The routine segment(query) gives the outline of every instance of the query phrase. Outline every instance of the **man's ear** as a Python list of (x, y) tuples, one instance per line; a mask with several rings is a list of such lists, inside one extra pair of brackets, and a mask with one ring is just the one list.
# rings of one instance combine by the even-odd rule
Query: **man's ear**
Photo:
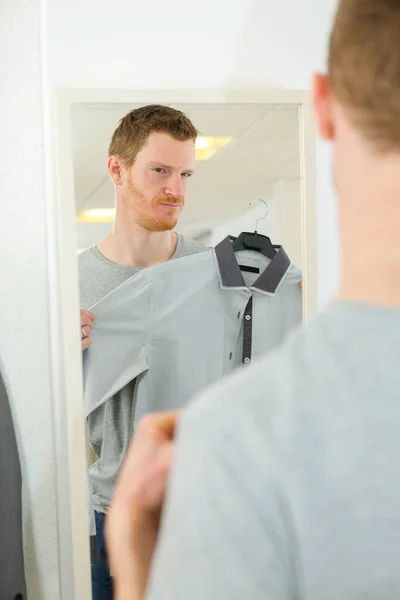
[(335, 136), (334, 114), (333, 107), (333, 101), (328, 82), (327, 75), (315, 74), (313, 78), (313, 82), (312, 91), (314, 112), (320, 137), (325, 140), (333, 140)]
[(121, 185), (122, 181), (122, 174), (123, 164), (121, 159), (117, 156), (111, 156), (108, 160), (108, 169), (109, 175), (111, 179), (115, 185)]

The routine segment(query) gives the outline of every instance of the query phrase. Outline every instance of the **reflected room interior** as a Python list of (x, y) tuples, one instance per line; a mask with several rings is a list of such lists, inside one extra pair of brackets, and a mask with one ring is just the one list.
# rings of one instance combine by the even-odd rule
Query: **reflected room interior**
[[(299, 107), (294, 105), (248, 104), (174, 104), (173, 107), (186, 113), (200, 132), (196, 145), (196, 172), (190, 183), (185, 208), (180, 218), (177, 231), (212, 247), (228, 235), (237, 236), (243, 231), (254, 232), (256, 223), (258, 233), (269, 236), (273, 244), (282, 245), (293, 263), (302, 271), (301, 180), (299, 130)], [(141, 105), (127, 104), (75, 104), (72, 108), (72, 132), (78, 253), (102, 240), (111, 228), (115, 212), (114, 203), (114, 188), (107, 171), (107, 150), (112, 134), (122, 116)], [(253, 202), (261, 198), (267, 205), (267, 210), (262, 202)]]
[[(291, 262), (301, 274), (303, 269), (302, 226), (302, 199), (299, 114), (298, 105), (250, 104), (170, 104), (174, 108), (186, 113), (199, 132), (195, 148), (196, 162), (194, 175), (190, 180), (185, 206), (176, 228), (177, 232), (213, 248), (227, 237), (233, 242), (234, 251), (242, 249), (264, 254), (271, 259), (279, 246), (283, 247)], [(71, 113), (71, 126), (77, 235), (77, 255), (106, 237), (112, 226), (115, 214), (114, 187), (107, 170), (108, 150), (111, 137), (121, 118), (141, 104), (72, 104)], [(239, 264), (247, 287), (253, 285), (260, 273), (259, 262), (252, 260), (245, 265)], [(87, 431), (86, 438), (89, 467), (98, 459), (89, 445)], [(301, 291), (296, 309), (301, 318)]]

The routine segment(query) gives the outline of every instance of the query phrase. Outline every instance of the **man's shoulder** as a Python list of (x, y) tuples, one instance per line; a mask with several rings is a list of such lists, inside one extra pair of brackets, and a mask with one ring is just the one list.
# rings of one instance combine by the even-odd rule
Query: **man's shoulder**
[(79, 254), (78, 259), (79, 284), (80, 290), (81, 308), (87, 308), (91, 307), (108, 294), (127, 280), (134, 274), (134, 270), (112, 264), (100, 255), (95, 246), (93, 246)]
[(79, 278), (80, 300), (81, 308), (89, 309), (92, 306), (100, 299), (101, 295), (105, 295), (105, 291), (99, 294), (97, 289), (101, 280), (101, 266), (96, 259), (93, 253), (93, 248), (90, 247), (82, 252), (78, 256), (78, 272)]
[(202, 243), (198, 241), (184, 235), (180, 235), (180, 241), (179, 245), (177, 249), (176, 258), (194, 254), (197, 254), (208, 250), (209, 248)]
[(93, 250), (93, 246), (88, 248), (79, 253), (78, 258), (78, 267), (79, 271), (80, 271), (87, 268), (93, 268), (94, 265), (96, 265), (96, 262)]

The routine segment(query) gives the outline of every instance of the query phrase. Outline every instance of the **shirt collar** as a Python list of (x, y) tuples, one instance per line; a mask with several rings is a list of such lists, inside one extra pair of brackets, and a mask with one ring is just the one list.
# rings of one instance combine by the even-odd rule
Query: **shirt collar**
[[(230, 238), (227, 237), (214, 248), (214, 252), (218, 267), (221, 285), (224, 288), (247, 288), (245, 282), (234, 252)], [(281, 247), (273, 258), (251, 287), (265, 293), (271, 294), (275, 294), (290, 267), (291, 263), (289, 258), (283, 248)]]

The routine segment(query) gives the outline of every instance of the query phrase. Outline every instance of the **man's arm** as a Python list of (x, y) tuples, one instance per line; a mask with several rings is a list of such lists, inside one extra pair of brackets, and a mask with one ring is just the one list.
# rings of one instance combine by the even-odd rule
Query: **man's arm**
[(173, 453), (173, 440), (178, 414), (174, 412), (168, 413), (150, 414), (145, 417), (138, 427), (122, 469), (114, 495), (111, 507), (106, 522), (106, 538), (111, 572), (114, 578), (115, 600), (143, 600), (147, 584), (152, 557), (155, 549), (168, 474), (171, 466)]

